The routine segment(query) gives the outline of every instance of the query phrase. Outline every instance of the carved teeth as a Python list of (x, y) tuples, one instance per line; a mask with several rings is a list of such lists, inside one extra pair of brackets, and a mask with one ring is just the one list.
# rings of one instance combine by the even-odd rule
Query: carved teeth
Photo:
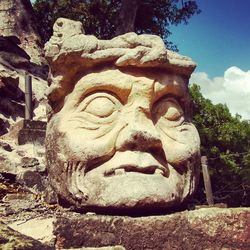
[(157, 168), (156, 170), (155, 168), (155, 174), (159, 174), (164, 175), (164, 174), (163, 170)]
[(125, 174), (125, 169), (121, 168), (123, 169), (116, 169), (115, 171), (115, 175), (120, 175)]
[(114, 174), (114, 170), (112, 169), (104, 172), (104, 176), (109, 177), (109, 176), (113, 176)]
[[(107, 170), (109, 171), (105, 171), (104, 176), (109, 177), (109, 176), (122, 175), (126, 174), (126, 172), (131, 172), (144, 173), (143, 171), (137, 171), (141, 169), (133, 169), (128, 167), (126, 168), (122, 167), (122, 168)], [(148, 174), (156, 174), (165, 176), (165, 174), (164, 170), (157, 168), (153, 170), (149, 173), (148, 171)], [(146, 170), (142, 168), (141, 170), (142, 170)], [(146, 171), (145, 172), (145, 174), (147, 174)]]

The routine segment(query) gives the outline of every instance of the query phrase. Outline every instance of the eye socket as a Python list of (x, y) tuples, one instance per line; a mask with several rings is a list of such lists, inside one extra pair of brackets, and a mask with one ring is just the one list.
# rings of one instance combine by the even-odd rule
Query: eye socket
[(120, 104), (120, 102), (113, 95), (106, 93), (97, 93), (90, 95), (83, 100), (82, 104), (79, 105), (80, 111), (83, 111), (95, 116), (102, 118), (108, 117), (114, 113), (119, 108)]
[(156, 119), (158, 120), (159, 119), (162, 117), (169, 121), (175, 122), (180, 120), (183, 116), (184, 114), (183, 110), (178, 102), (173, 98), (163, 98), (157, 103), (154, 111)]
[(96, 116), (103, 117), (107, 117), (111, 115), (115, 110), (115, 105), (111, 100), (106, 97), (97, 97), (91, 101), (86, 107), (84, 111), (94, 115)]

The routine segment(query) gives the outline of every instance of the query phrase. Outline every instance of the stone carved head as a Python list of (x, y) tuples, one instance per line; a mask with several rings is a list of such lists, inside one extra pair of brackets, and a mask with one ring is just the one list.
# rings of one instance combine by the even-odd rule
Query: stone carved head
[(51, 183), (61, 199), (78, 208), (83, 208), (92, 210), (105, 209), (127, 209), (131, 210), (153, 208), (168, 208), (179, 205), (192, 195), (196, 187), (199, 171), (199, 136), (195, 127), (190, 121), (190, 101), (188, 91), (188, 80), (195, 66), (192, 60), (165, 49), (164, 43), (159, 37), (151, 35), (137, 35), (133, 33), (129, 33), (110, 40), (99, 40), (93, 36), (84, 35), (80, 22), (59, 18), (54, 25), (54, 34), (45, 47), (46, 55), (51, 68), (50, 85), (48, 96), (51, 107), (47, 129), (46, 146), (47, 165)]

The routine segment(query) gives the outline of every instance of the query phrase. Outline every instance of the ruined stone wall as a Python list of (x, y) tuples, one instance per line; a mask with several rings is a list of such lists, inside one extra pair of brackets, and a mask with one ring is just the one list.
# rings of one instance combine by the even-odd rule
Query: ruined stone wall
[(41, 48), (40, 39), (35, 26), (35, 22), (33, 14), (33, 10), (31, 4), (29, 0), (0, 0), (0, 34), (6, 36), (16, 36), (20, 39), (21, 43), (21, 47), (30, 55), (32, 62), (39, 64), (46, 63), (43, 57), (43, 53)]

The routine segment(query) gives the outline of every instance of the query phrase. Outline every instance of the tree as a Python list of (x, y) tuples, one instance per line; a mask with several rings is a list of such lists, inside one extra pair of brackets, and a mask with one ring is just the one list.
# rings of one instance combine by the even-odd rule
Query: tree
[(81, 21), (85, 30), (86, 34), (92, 34), (102, 39), (109, 39), (118, 34), (134, 31), (140, 34), (145, 33), (155, 34), (161, 36), (168, 47), (177, 50), (176, 46), (167, 40), (171, 33), (169, 29), (170, 25), (177, 25), (181, 23), (187, 24), (189, 19), (194, 15), (200, 13), (200, 11), (195, 0), (190, 1), (184, 0), (144, 0), (91, 0), (37, 0), (34, 4), (34, 9), (37, 17), (37, 21), (43, 42), (46, 42), (52, 34), (52, 25), (58, 17), (63, 17)]
[[(201, 151), (202, 155), (206, 155), (208, 158), (209, 167), (211, 172), (211, 179), (214, 196), (216, 202), (222, 202), (226, 203), (230, 206), (250, 206), (250, 124), (246, 121), (242, 121), (240, 116), (233, 117), (230, 113), (226, 105), (220, 104), (215, 105), (209, 100), (204, 98), (200, 92), (200, 87), (194, 84), (190, 88), (193, 101), (193, 121), (199, 132), (201, 140)], [(203, 183), (201, 179), (198, 195), (197, 193), (196, 198), (202, 204), (205, 200), (203, 189)]]
[(135, 30), (135, 25), (136, 15), (141, 1), (139, 0), (121, 0), (121, 5), (118, 18), (117, 17), (116, 27), (116, 31), (115, 35), (119, 35), (127, 33)]

